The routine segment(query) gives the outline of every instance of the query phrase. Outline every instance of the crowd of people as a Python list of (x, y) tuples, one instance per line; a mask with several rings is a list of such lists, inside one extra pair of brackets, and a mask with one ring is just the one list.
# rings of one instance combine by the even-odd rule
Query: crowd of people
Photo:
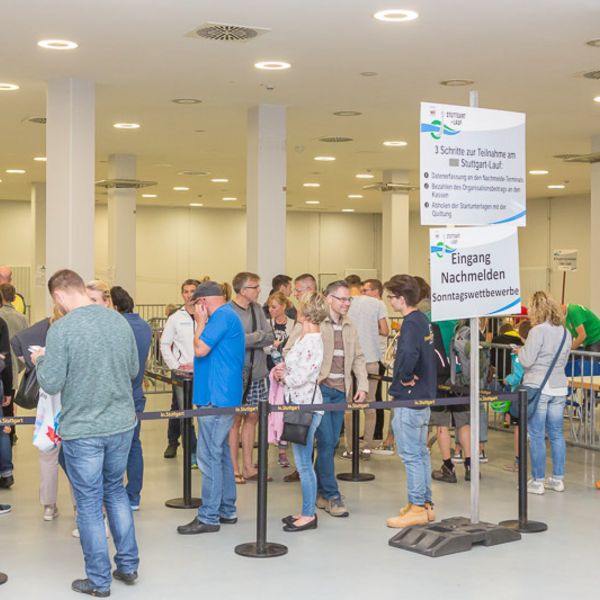
[[(384, 373), (390, 327), (384, 298), (403, 319), (391, 346), (389, 400), (433, 399), (441, 396), (437, 385), (451, 381), (457, 387), (468, 388), (471, 345), (464, 322), (431, 322), (429, 285), (421, 278), (404, 274), (392, 276), (388, 282), (351, 276), (331, 283), (321, 292), (313, 275), (275, 276), (266, 302), (261, 306), (261, 279), (257, 273), (241, 272), (229, 284), (188, 278), (181, 285), (182, 306), (174, 307), (164, 326), (159, 346), (166, 367), (174, 371), (193, 371), (193, 404), (197, 407), (233, 408), (271, 401), (294, 405), (313, 405), (301, 441), (286, 439), (285, 418), (277, 412), (270, 441), (277, 445), (279, 465), (290, 467), (290, 448), (296, 468), (284, 481), (300, 481), (301, 499), (299, 510), (281, 519), (286, 533), (318, 528), (317, 508), (339, 519), (350, 514), (336, 480), (334, 459), (338, 446), (342, 458), (352, 458), (350, 411), (319, 410), (320, 404), (371, 403), (382, 396), (376, 375)], [(144, 467), (138, 413), (144, 412), (143, 376), (152, 336), (149, 325), (134, 311), (134, 301), (125, 289), (96, 280), (86, 283), (75, 271), (61, 270), (51, 276), (47, 286), (54, 303), (54, 315), (29, 327), (19, 308), (15, 287), (0, 280), (0, 395), (5, 416), (24, 383), (33, 376), (46, 395), (60, 395), (59, 437), (51, 451), (40, 451), (40, 497), (44, 520), (53, 521), (59, 514), (56, 502), (59, 464), (68, 477), (87, 577), (73, 581), (72, 590), (99, 597), (108, 597), (113, 578), (131, 586), (138, 578), (139, 557), (132, 512), (140, 509)], [(571, 348), (600, 349), (600, 320), (584, 306), (560, 306), (546, 292), (537, 292), (530, 300), (528, 314), (503, 326), (493, 341), (513, 348), (500, 359), (488, 351), (484, 332), (473, 347), (480, 353), (481, 386), (510, 390), (524, 385), (529, 395), (532, 476), (528, 484), (529, 493), (563, 492), (566, 452), (562, 421), (568, 388), (565, 370)], [(389, 454), (394, 444), (406, 470), (407, 500), (398, 513), (386, 520), (389, 528), (402, 528), (430, 523), (436, 519), (431, 482), (457, 483), (455, 464), (463, 463), (468, 482), (472, 457), (469, 406), (406, 406), (394, 408), (387, 437), (377, 411), (364, 409), (364, 431), (359, 451), (364, 461), (374, 453)], [(202, 475), (202, 503), (194, 520), (177, 528), (179, 535), (210, 533), (237, 522), (237, 486), (258, 479), (253, 458), (257, 413), (237, 414), (233, 411), (198, 417), (194, 462)], [(0, 432), (0, 489), (14, 485), (11, 451), (15, 429), (5, 426)], [(169, 420), (165, 458), (176, 457), (181, 430), (178, 418)], [(486, 462), (487, 412), (482, 413), (478, 460)], [(436, 437), (443, 464), (432, 471), (429, 449)], [(173, 408), (183, 409), (182, 388), (173, 385)], [(546, 477), (546, 431), (550, 441), (553, 471)], [(117, 549), (112, 575), (107, 542), (109, 532)], [(457, 431), (453, 450), (449, 430)], [(513, 410), (506, 418), (518, 426)], [(10, 512), (10, 506), (0, 504), (0, 513)], [(506, 413), (506, 402), (495, 408)], [(0, 277), (6, 274), (8, 267), (0, 267)]]

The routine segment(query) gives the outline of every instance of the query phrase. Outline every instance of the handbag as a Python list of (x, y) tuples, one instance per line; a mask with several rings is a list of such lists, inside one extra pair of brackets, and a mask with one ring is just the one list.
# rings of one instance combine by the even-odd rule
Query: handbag
[[(312, 423), (313, 412), (303, 411), (296, 411), (292, 412), (285, 412), (283, 422), (283, 431), (280, 437), (280, 440), (302, 445), (306, 445), (309, 430)], [(310, 405), (313, 405), (318, 383), (316, 383)], [(288, 406), (292, 403), (286, 403)]]
[(58, 432), (58, 422), (61, 409), (61, 397), (60, 393), (51, 395), (40, 389), (33, 439), (33, 444), (42, 452), (49, 452), (59, 447), (61, 442), (61, 438)]
[[(566, 339), (567, 331), (565, 327), (564, 329), (563, 338), (547, 372), (540, 386), (539, 387), (525, 386), (521, 386), (527, 393), (527, 415), (529, 421), (537, 409), (542, 390), (546, 385), (559, 357)], [(514, 418), (519, 418), (519, 408), (518, 403), (512, 401), (509, 411)]]
[(36, 408), (38, 404), (40, 390), (35, 367), (32, 370), (26, 371), (22, 378), (14, 398), (14, 403), (23, 408), (28, 409)]

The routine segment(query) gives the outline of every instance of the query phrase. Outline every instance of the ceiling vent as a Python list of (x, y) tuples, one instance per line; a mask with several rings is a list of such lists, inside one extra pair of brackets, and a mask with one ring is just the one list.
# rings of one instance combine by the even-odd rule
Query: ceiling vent
[(179, 171), (177, 174), (181, 176), (206, 176), (210, 175), (210, 172), (206, 171), (201, 171), (185, 170), (183, 171)]
[(600, 152), (589, 153), (591, 154), (577, 155), (571, 154), (563, 155), (559, 155), (553, 157), (555, 158), (561, 158), (564, 162), (573, 163), (583, 163), (592, 164), (600, 162)]
[(419, 189), (417, 186), (413, 186), (409, 184), (405, 183), (383, 182), (376, 182), (365, 186), (361, 189), (367, 190), (371, 190), (385, 192), (405, 192), (415, 191)]
[(186, 34), (186, 37), (190, 37), (230, 42), (246, 42), (254, 39), (261, 35), (271, 31), (270, 29), (257, 27), (245, 26), (211, 22), (207, 22)]
[(23, 122), (27, 122), (37, 124), (46, 125), (47, 121), (47, 118), (42, 116), (32, 116), (31, 117), (27, 117), (21, 121)]
[(139, 189), (156, 185), (158, 183), (154, 181), (145, 181), (133, 179), (106, 179), (95, 182), (95, 186), (108, 189)]
[(319, 138), (318, 137), (318, 141), (322, 142), (331, 143), (338, 143), (349, 142), (354, 141), (353, 138), (344, 136), (327, 136)]

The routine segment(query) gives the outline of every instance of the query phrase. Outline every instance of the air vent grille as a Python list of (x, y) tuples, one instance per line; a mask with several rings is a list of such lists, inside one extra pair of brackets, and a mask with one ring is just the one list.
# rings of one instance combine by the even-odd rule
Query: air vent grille
[(246, 42), (254, 39), (272, 30), (265, 28), (211, 22), (207, 22), (185, 35), (191, 37), (228, 42)]
[[(592, 164), (600, 162), (600, 152), (589, 153), (591, 154), (579, 155), (561, 155), (560, 157), (564, 162), (575, 163), (585, 163)], [(559, 158), (559, 156), (555, 156), (555, 158)]]
[(120, 189), (139, 189), (156, 185), (158, 183), (154, 181), (146, 181), (131, 179), (108, 179), (98, 181), (94, 184), (98, 187), (109, 189), (113, 188)]
[(344, 136), (327, 136), (319, 138), (318, 137), (318, 141), (322, 142), (331, 143), (340, 143), (349, 142), (353, 141), (353, 138)]
[(23, 122), (27, 122), (37, 124), (46, 125), (47, 121), (47, 118), (42, 116), (32, 116), (24, 119), (23, 118)]

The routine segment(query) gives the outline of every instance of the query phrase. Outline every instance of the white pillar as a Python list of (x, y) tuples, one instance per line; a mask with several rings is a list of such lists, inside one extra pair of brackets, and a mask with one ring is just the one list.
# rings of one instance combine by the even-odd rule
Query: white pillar
[[(108, 273), (109, 284), (123, 286), (135, 299), (136, 283), (136, 189), (108, 188)], [(108, 179), (136, 179), (136, 157), (132, 155), (119, 155), (109, 155), (108, 170)]]
[[(589, 306), (592, 311), (600, 316), (600, 262), (594, 258), (594, 241), (597, 237), (600, 226), (600, 163), (591, 164), (591, 187), (590, 210), (590, 251), (592, 259), (590, 261), (590, 301)], [(600, 152), (600, 136), (596, 136), (592, 138), (592, 152)]]
[(246, 188), (247, 248), (247, 269), (260, 275), (263, 285), (263, 297), (269, 290), (272, 277), (285, 271), (286, 234), (286, 110), (284, 106), (260, 105), (249, 109), (248, 122), (247, 182)]
[[(393, 274), (409, 274), (409, 192), (384, 192), (382, 207), (382, 281), (387, 281)], [(408, 171), (383, 171), (383, 181), (387, 183), (408, 183)]]
[(94, 224), (95, 198), (94, 187), (95, 165), (95, 84), (89, 81), (66, 78), (49, 81), (47, 96), (46, 154), (47, 158), (46, 253), (46, 275), (48, 279), (57, 270), (67, 268), (75, 270), (87, 281), (94, 276)]
[(30, 290), (31, 298), (25, 299), (31, 305), (31, 324), (46, 317), (46, 304), (48, 296), (46, 284), (47, 280), (46, 274), (46, 182), (32, 182), (31, 187), (31, 224), (34, 242), (32, 256), (32, 264)]

